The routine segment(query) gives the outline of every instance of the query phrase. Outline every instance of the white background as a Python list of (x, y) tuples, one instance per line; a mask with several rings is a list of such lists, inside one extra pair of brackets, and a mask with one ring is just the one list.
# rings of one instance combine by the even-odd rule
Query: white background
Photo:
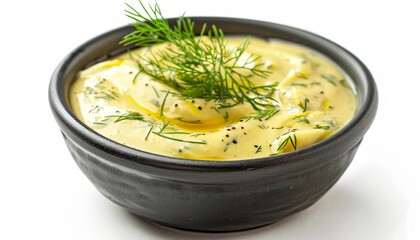
[[(103, 32), (130, 23), (123, 13), (124, 1), (77, 0), (69, 1), (1, 1), (0, 6), (0, 47), (0, 239), (192, 239), (420, 239), (419, 154), (420, 65), (419, 10), (414, 1), (325, 1), (321, 0), (279, 1), (259, 0), (255, 1), (225, 0), (190, 1), (184, 0), (158, 0), (166, 17), (175, 17), (185, 12), (187, 16), (224, 16), (250, 18), (280, 23), (308, 30), (333, 40), (354, 53), (369, 67), (377, 82), (380, 98), (379, 110), (374, 123), (365, 138), (352, 164), (337, 184), (318, 202), (310, 208), (272, 225), (249, 231), (224, 234), (208, 234), (185, 232), (165, 228), (143, 221), (107, 200), (98, 192), (76, 166), (66, 148), (58, 127), (53, 118), (48, 105), (47, 92), (49, 79), (55, 67), (66, 54), (83, 42)], [(126, 1), (133, 4), (137, 1)]]

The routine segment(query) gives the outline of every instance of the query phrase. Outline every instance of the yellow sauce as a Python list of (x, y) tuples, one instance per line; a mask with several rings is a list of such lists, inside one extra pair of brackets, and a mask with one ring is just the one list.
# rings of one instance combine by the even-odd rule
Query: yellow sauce
[[(161, 44), (152, 49), (142, 48), (107, 61), (99, 63), (81, 72), (71, 89), (70, 102), (75, 115), (90, 128), (108, 138), (125, 145), (145, 151), (163, 155), (184, 158), (206, 160), (233, 160), (259, 158), (300, 149), (320, 141), (333, 134), (348, 123), (356, 111), (356, 97), (350, 82), (345, 75), (334, 63), (317, 53), (302, 47), (278, 41), (269, 41), (253, 38), (246, 52), (261, 57), (252, 64), (261, 64), (272, 73), (266, 78), (254, 76), (251, 80), (258, 85), (276, 84), (276, 90), (272, 95), (275, 114), (260, 119), (254, 108), (247, 103), (228, 108), (219, 108), (216, 102), (200, 99), (184, 100), (174, 95), (176, 91), (144, 74), (138, 72), (138, 66), (133, 56), (141, 55), (145, 56), (150, 55), (154, 48), (161, 49), (168, 47), (168, 44)], [(231, 47), (237, 46), (244, 40), (240, 38), (226, 38)]]

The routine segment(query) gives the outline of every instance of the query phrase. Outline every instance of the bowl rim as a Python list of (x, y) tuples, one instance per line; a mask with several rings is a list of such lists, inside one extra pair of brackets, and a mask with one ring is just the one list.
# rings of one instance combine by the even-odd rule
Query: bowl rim
[[(352, 119), (341, 129), (331, 136), (319, 142), (298, 150), (277, 155), (257, 158), (237, 160), (197, 160), (172, 157), (152, 153), (126, 146), (107, 138), (92, 130), (80, 121), (72, 112), (65, 96), (64, 86), (66, 70), (80, 52), (87, 47), (93, 45), (99, 40), (131, 28), (130, 24), (119, 27), (101, 34), (78, 46), (63, 59), (56, 68), (51, 78), (48, 92), (50, 108), (64, 135), (70, 134), (88, 145), (84, 146), (101, 150), (102, 154), (113, 155), (115, 159), (107, 159), (113, 162), (119, 164), (121, 160), (131, 164), (173, 169), (176, 168), (194, 170), (230, 170), (251, 169), (291, 163), (305, 162), (304, 160), (326, 151), (335, 151), (343, 142), (348, 141), (349, 136), (354, 136), (353, 130), (358, 128), (360, 137), (349, 144), (356, 145), (362, 138), (372, 123), (377, 111), (378, 99), (377, 88), (373, 77), (367, 68), (359, 59), (346, 49), (332, 41), (309, 31), (277, 23), (251, 19), (223, 17), (187, 17), (196, 22), (204, 22), (211, 23), (224, 22), (231, 24), (251, 25), (255, 27), (264, 27), (278, 31), (280, 30), (295, 37), (300, 36), (305, 41), (309, 39), (310, 44), (322, 44), (338, 54), (343, 55), (348, 62), (363, 76), (366, 86), (358, 91), (365, 91), (365, 98), (362, 102), (358, 99), (358, 110)], [(327, 52), (321, 50), (321, 54), (331, 57)], [(173, 22), (179, 18), (168, 18), (168, 21)], [(297, 42), (295, 43), (306, 45), (308, 42)], [(314, 46), (306, 46), (318, 51)]]

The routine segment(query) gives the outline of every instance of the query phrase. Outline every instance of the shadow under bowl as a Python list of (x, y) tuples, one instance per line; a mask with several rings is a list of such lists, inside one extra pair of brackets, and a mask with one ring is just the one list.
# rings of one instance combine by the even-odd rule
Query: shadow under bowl
[[(50, 107), (63, 135), (69, 150), (78, 166), (99, 191), (107, 198), (141, 217), (172, 227), (201, 231), (233, 231), (254, 228), (272, 223), (284, 217), (309, 207), (325, 194), (340, 178), (351, 162), (364, 135), (374, 120), (378, 103), (377, 91), (373, 78), (364, 64), (348, 51), (336, 44), (324, 38), (306, 31), (278, 24), (245, 19), (206, 17), (191, 18), (196, 24), (198, 30), (203, 23), (214, 24), (223, 29), (226, 35), (250, 35), (263, 38), (285, 40), (309, 47), (327, 56), (345, 71), (354, 83), (357, 94), (358, 104), (357, 112), (349, 124), (328, 139), (303, 149), (280, 155), (250, 160), (230, 161), (199, 161), (162, 156), (134, 149), (112, 141), (94, 132), (76, 118), (68, 104), (69, 87), (75, 79), (79, 71), (97, 62), (112, 58), (128, 49), (117, 44), (123, 37), (134, 29), (128, 25), (103, 34), (79, 46), (65, 58), (58, 66), (52, 77), (49, 88)], [(174, 24), (177, 19), (169, 19), (170, 24)]]

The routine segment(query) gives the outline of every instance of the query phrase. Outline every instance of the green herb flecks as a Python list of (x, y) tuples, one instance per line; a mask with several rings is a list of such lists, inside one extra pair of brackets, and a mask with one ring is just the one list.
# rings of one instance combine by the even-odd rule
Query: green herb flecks
[(170, 91), (168, 90), (165, 95), (161, 105), (160, 108), (160, 117), (161, 117), (163, 116), (164, 108), (167, 98), (170, 93)]
[(102, 78), (92, 86), (88, 86), (83, 88), (82, 93), (87, 97), (93, 96), (93, 98), (98, 99), (102, 99), (108, 101), (115, 100), (119, 98), (117, 91), (115, 91), (115, 87), (114, 87), (109, 88), (103, 84), (108, 80)]
[(238, 140), (235, 136), (233, 139), (232, 137), (232, 140), (226, 143), (224, 148), (224, 152), (227, 152), (230, 145), (233, 144), (238, 144)]
[(305, 98), (303, 104), (301, 101), (298, 105), (302, 110), (302, 112), (306, 112), (307, 110), (307, 105), (309, 101), (309, 99)]
[(316, 129), (331, 130), (331, 126), (325, 125), (316, 125), (315, 124), (314, 129)]
[(342, 86), (348, 89), (352, 90), (352, 88), (349, 83), (346, 79), (341, 79), (339, 82)]
[(289, 84), (291, 85), (289, 86), (298, 86), (307, 88), (308, 86), (308, 85), (304, 83), (293, 82)]
[(322, 79), (323, 78), (333, 85), (336, 86), (338, 81), (336, 77), (334, 75), (328, 74), (321, 74)]
[(259, 127), (259, 128), (264, 130), (265, 129), (269, 129), (267, 128), (271, 127), (263, 124), (261, 124), (257, 126)]
[[(178, 97), (182, 99), (192, 99), (196, 98), (217, 102), (220, 108), (230, 107), (248, 102), (257, 112), (272, 107), (275, 100), (270, 97), (274, 89), (274, 85), (256, 85), (250, 80), (256, 76), (265, 78), (271, 73), (263, 67), (263, 63), (258, 62), (259, 57), (255, 55), (246, 55), (245, 51), (250, 43), (249, 38), (236, 48), (227, 46), (223, 31), (214, 25), (208, 27), (205, 23), (196, 35), (194, 22), (181, 16), (173, 27), (169, 25), (168, 21), (164, 18), (158, 5), (147, 7), (139, 0), (143, 13), (141, 13), (128, 4), (127, 16), (135, 21), (134, 25), (135, 31), (125, 36), (120, 43), (124, 45), (134, 44), (138, 46), (144, 47), (166, 42), (170, 42), (173, 46), (154, 53), (148, 57), (140, 56), (139, 70), (160, 82), (174, 89)], [(206, 40), (206, 35), (211, 40)]]
[(109, 101), (111, 100), (115, 100), (118, 98), (118, 94), (114, 91), (109, 89), (107, 90), (102, 89), (95, 86), (94, 88), (90, 87), (86, 87), (83, 89), (83, 93), (87, 96), (92, 96), (96, 99), (101, 99)]
[[(136, 81), (141, 72), (142, 71), (137, 71), (137, 72), (134, 76), (132, 82), (135, 83), (136, 83)], [(140, 70), (141, 66), (137, 61), (137, 66)]]
[(298, 86), (306, 88), (311, 87), (316, 85), (320, 85), (320, 83), (316, 81), (308, 83), (294, 82), (290, 83), (290, 86)]
[(92, 113), (94, 114), (98, 114), (103, 108), (103, 107), (98, 105), (94, 105), (88, 112), (92, 114)]
[(101, 120), (102, 121), (99, 121), (91, 122), (96, 125), (107, 125), (107, 123), (106, 122)]
[(253, 115), (245, 116), (240, 119), (243, 121), (256, 120), (260, 120), (260, 121), (264, 120), (268, 120), (272, 117), (279, 112), (280, 112), (280, 109), (276, 108), (269, 108), (258, 112)]
[(152, 133), (160, 137), (175, 141), (186, 143), (197, 144), (207, 144), (207, 142), (203, 140), (204, 141), (196, 141), (185, 139), (177, 138), (170, 136), (173, 135), (178, 135), (176, 134), (183, 135), (191, 135), (191, 133), (187, 132), (166, 131), (165, 131), (169, 124), (169, 120), (168, 122), (164, 122), (163, 126), (161, 127), (160, 131), (152, 131)]
[(303, 122), (309, 124), (310, 124), (310, 122), (308, 118), (303, 116), (297, 116), (292, 119), (295, 120), (297, 122)]
[(290, 142), (290, 143), (294, 149), (295, 151), (297, 148), (297, 139), (296, 134), (293, 134), (293, 137), (290, 135), (281, 142), (277, 149), (277, 152), (281, 151), (286, 147), (289, 142)]
[(227, 120), (228, 122), (229, 116), (229, 115), (227, 111), (226, 111), (224, 115), (223, 116), (226, 122)]
[(109, 115), (105, 117), (108, 118), (115, 118), (114, 122), (116, 123), (119, 122), (127, 120), (133, 120), (145, 122), (151, 122), (147, 120), (146, 121), (143, 115), (137, 112), (136, 112), (129, 111), (125, 113), (120, 115)]
[(298, 78), (308, 79), (308, 75), (304, 73), (300, 72), (296, 72), (294, 75)]
[(155, 86), (152, 86), (152, 87), (157, 98), (160, 98), (160, 96)]
[(257, 148), (255, 152), (255, 154), (260, 153), (262, 150), (262, 146), (260, 145), (256, 145), (253, 147)]
[(144, 139), (146, 142), (148, 139), (148, 138), (150, 135), (154, 127), (154, 125), (150, 125), (149, 129)]

